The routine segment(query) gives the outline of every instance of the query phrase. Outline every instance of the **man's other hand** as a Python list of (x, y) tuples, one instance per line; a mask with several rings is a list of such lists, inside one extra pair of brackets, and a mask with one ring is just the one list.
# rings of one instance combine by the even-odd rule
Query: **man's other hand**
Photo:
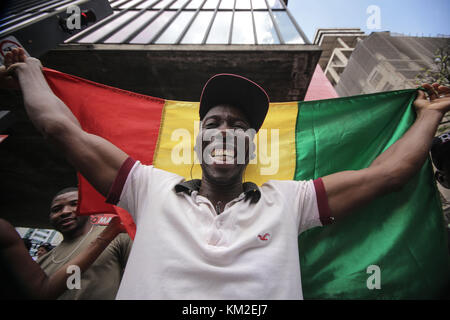
[(436, 83), (432, 84), (423, 84), (422, 86), (426, 91), (419, 90), (417, 98), (414, 102), (414, 106), (416, 109), (417, 115), (424, 111), (429, 110), (437, 111), (442, 113), (442, 117), (446, 112), (450, 111), (450, 87), (442, 86)]
[(27, 58), (27, 57), (23, 48), (13, 48), (10, 52), (6, 53), (4, 61), (4, 66), (0, 66), (0, 88), (7, 89), (20, 89), (16, 74), (17, 69), (29, 65), (35, 65), (36, 67), (43, 68), (39, 60), (34, 58)]
[(38, 69), (42, 69), (42, 64), (38, 59), (31, 57), (27, 57), (23, 48), (13, 48), (10, 52), (6, 53), (4, 63), (5, 65), (0, 67), (0, 87), (6, 89), (20, 89), (19, 83), (17, 77), (17, 71), (20, 69), (34, 68)]

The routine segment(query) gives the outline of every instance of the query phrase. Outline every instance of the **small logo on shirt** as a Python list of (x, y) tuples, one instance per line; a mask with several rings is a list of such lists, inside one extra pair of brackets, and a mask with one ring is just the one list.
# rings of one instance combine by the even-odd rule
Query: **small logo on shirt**
[(265, 242), (269, 241), (271, 237), (271, 234), (266, 232), (264, 232), (262, 233), (257, 236), (260, 241)]

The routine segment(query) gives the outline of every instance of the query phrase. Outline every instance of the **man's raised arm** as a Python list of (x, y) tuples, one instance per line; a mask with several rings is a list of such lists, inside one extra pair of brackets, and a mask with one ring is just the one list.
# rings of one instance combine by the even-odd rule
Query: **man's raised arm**
[(332, 216), (338, 219), (353, 210), (366, 204), (378, 196), (400, 189), (413, 175), (419, 171), (426, 159), (436, 130), (446, 112), (450, 110), (450, 88), (437, 85), (428, 85), (422, 85), (427, 90), (430, 99), (428, 100), (423, 91), (419, 91), (418, 96), (414, 102), (417, 115), (416, 121), (401, 139), (400, 139), (374, 160), (368, 168), (356, 171), (346, 171), (333, 174), (322, 178), (328, 198), (328, 202)]
[(26, 57), (22, 49), (14, 49), (5, 56), (6, 72), (1, 73), (3, 78), (13, 74), (17, 79), (23, 94), (25, 109), (34, 126), (50, 141), (56, 145), (63, 152), (70, 163), (103, 195), (107, 195), (119, 169), (128, 156), (121, 150), (103, 138), (83, 131), (78, 121), (68, 108), (50, 89), (42, 73), (42, 66), (39, 60), (30, 57)]
[(2, 281), (2, 286), (0, 289), (1, 297), (11, 293), (6, 290), (17, 289), (25, 296), (16, 298), (35, 299), (55, 299), (67, 290), (67, 279), (73, 274), (68, 271), (70, 267), (77, 266), (82, 273), (89, 268), (115, 238), (118, 234), (125, 231), (124, 227), (120, 222), (119, 217), (114, 217), (106, 228), (84, 249), (77, 256), (73, 257), (50, 276), (49, 277), (31, 257), (14, 227), (6, 221), (0, 218), (0, 261), (6, 262), (5, 267), (8, 272), (0, 274), (0, 279), (11, 285), (5, 285)]

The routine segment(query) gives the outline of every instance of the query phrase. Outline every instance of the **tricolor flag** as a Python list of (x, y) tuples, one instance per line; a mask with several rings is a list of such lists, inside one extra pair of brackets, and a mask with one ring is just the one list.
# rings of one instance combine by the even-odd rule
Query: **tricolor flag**
[[(433, 176), (431, 164), (428, 160), (413, 179), (399, 191), (379, 198), (341, 222), (320, 228), (311, 229), (299, 235), (299, 249), (304, 299), (404, 299), (439, 298), (448, 293), (450, 278), (450, 259), (447, 247), (447, 238), (439, 196)], [(270, 179), (313, 179), (344, 170), (355, 170), (368, 167), (375, 158), (403, 135), (415, 120), (413, 105), (417, 90), (402, 90), (359, 96), (304, 102), (271, 103), (267, 117), (256, 139), (256, 158), (246, 169), (245, 180), (261, 184)], [(171, 101), (138, 94), (106, 86), (45, 68), (46, 78), (55, 94), (70, 108), (86, 131), (104, 137), (136, 159), (159, 168), (179, 174), (187, 179), (201, 178), (200, 164), (194, 164), (194, 138), (198, 129), (198, 102)], [(130, 235), (134, 235), (134, 226), (122, 209), (106, 204), (105, 199), (92, 188), (86, 180), (79, 176), (80, 214), (118, 213), (126, 225)]]

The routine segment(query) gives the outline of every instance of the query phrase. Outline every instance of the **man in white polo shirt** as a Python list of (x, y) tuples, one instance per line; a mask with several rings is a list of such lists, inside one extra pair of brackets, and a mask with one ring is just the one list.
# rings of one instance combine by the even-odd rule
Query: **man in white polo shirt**
[[(117, 297), (123, 299), (302, 299), (297, 237), (299, 233), (309, 228), (322, 225), (316, 199), (327, 199), (321, 181), (270, 181), (259, 188), (251, 182), (242, 183), (244, 171), (249, 161), (250, 137), (242, 144), (238, 144), (236, 134), (252, 129), (259, 131), (268, 109), (269, 100), (263, 89), (247, 79), (236, 75), (220, 74), (209, 80), (202, 94), (200, 108), (201, 129), (196, 148), (200, 158), (203, 175), (201, 180), (184, 181), (183, 177), (149, 166), (145, 166), (129, 158), (120, 169), (107, 201), (122, 207), (132, 214), (137, 226), (135, 242)], [(238, 162), (239, 151), (245, 154), (244, 161)], [(323, 221), (329, 212), (322, 210)]]
[(60, 147), (70, 161), (89, 182), (112, 203), (116, 203), (129, 211), (135, 220), (137, 231), (134, 243), (117, 297), (121, 299), (302, 299), (297, 237), (303, 230), (339, 219), (348, 212), (367, 203), (376, 197), (401, 187), (420, 169), (425, 160), (437, 127), (445, 113), (450, 110), (450, 88), (434, 85), (425, 85), (430, 99), (421, 90), (414, 104), (417, 114), (417, 120), (404, 136), (382, 154), (367, 169), (337, 173), (312, 181), (270, 181), (259, 188), (252, 184), (243, 183), (242, 176), (251, 155), (251, 143), (247, 137), (244, 149), (244, 161), (236, 161), (239, 156), (235, 144), (219, 138), (225, 136), (231, 131), (235, 142), (241, 137), (241, 132), (252, 128), (256, 131), (260, 128), (267, 111), (269, 100), (265, 91), (254, 82), (236, 75), (218, 75), (209, 80), (203, 90), (200, 103), (201, 128), (196, 149), (203, 157), (201, 181), (184, 181), (181, 177), (137, 162), (106, 140), (83, 131), (69, 109), (53, 94), (42, 75), (40, 61), (27, 57), (19, 50), (14, 49), (4, 57), (8, 70), (4, 75), (15, 73), (22, 89), (26, 110), (35, 126), (51, 141)]

